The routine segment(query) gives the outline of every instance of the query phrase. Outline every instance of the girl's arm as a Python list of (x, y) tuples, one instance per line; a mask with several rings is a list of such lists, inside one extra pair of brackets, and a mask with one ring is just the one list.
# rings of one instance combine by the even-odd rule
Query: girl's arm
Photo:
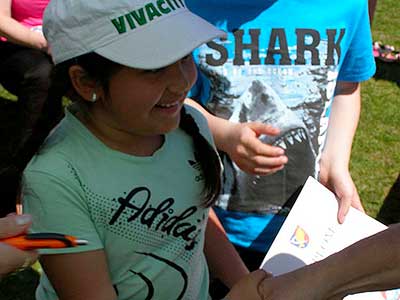
[(66, 254), (43, 255), (40, 261), (46, 274), (57, 293), (59, 300), (116, 300), (117, 296), (110, 279), (108, 269), (106, 258), (105, 254), (103, 250), (95, 250), (86, 252)]
[(205, 245), (204, 250), (210, 271), (214, 276), (218, 278), (229, 288), (230, 288), (249, 272), (242, 260), (233, 246), (229, 241), (223, 228), (219, 220), (214, 211), (210, 209), (208, 221), (205, 236)]
[(33, 31), (21, 24), (11, 17), (11, 6), (12, 0), (2, 0), (0, 3), (0, 35), (5, 37), (11, 42), (24, 46), (41, 50), (47, 52), (48, 45), (46, 40), (44, 36), (41, 32)]
[(360, 96), (360, 84), (356, 82), (347, 82), (339, 81), (336, 88), (330, 116), (326, 142), (321, 156), (319, 181), (336, 194), (339, 201), (338, 221), (342, 224), (350, 206), (352, 206), (362, 211), (364, 211), (355, 186), (351, 177), (349, 170), (349, 163), (353, 139), (358, 123), (360, 112), (361, 101)]
[(287, 158), (284, 154), (284, 150), (282, 148), (269, 145), (262, 142), (257, 138), (262, 134), (271, 135), (275, 135), (279, 134), (279, 130), (269, 125), (258, 122), (242, 123), (234, 123), (224, 119), (216, 117), (208, 112), (196, 102), (190, 99), (186, 99), (185, 103), (194, 107), (201, 112), (206, 119), (212, 133), (217, 148), (227, 153), (236, 164), (245, 172), (260, 175), (266, 175), (271, 174), (283, 168), (287, 162)]

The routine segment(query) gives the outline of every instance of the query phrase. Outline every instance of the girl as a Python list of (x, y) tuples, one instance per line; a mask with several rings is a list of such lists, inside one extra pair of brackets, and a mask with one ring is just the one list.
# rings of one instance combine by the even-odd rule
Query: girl
[[(26, 210), (34, 215), (33, 231), (55, 231), (77, 236), (90, 242), (86, 246), (57, 250), (44, 250), (41, 261), (45, 272), (37, 290), (37, 299), (99, 300), (108, 299), (208, 299), (208, 272), (203, 250), (205, 236), (209, 245), (219, 245), (220, 252), (228, 256), (231, 250), (224, 239), (216, 239), (219, 231), (206, 229), (208, 211), (219, 193), (221, 169), (205, 119), (194, 109), (183, 105), (185, 97), (197, 76), (190, 51), (200, 44), (225, 34), (191, 13), (182, 1), (163, 1), (125, 0), (121, 1), (87, 0), (83, 1), (52, 1), (45, 12), (44, 29), (56, 65), (53, 84), (76, 101), (68, 109), (65, 117), (46, 140), (24, 172), (24, 202)], [(233, 291), (229, 299), (239, 299), (242, 291), (249, 297), (258, 297), (254, 284), (245, 284), (249, 290), (240, 288)], [(45, 123), (40, 123), (43, 132), (37, 132), (32, 144), (38, 143), (52, 126)], [(258, 282), (265, 275), (261, 272), (248, 279), (253, 283)], [(246, 269), (241, 268), (239, 275), (246, 274)]]

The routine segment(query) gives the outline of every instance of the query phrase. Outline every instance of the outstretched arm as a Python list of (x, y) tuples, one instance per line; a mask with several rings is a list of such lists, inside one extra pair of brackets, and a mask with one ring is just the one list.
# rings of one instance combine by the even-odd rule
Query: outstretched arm
[(350, 206), (352, 206), (362, 211), (364, 211), (355, 186), (349, 171), (349, 163), (353, 138), (357, 127), (360, 113), (360, 83), (338, 81), (335, 93), (335, 97), (333, 101), (329, 123), (326, 142), (321, 156), (319, 181), (329, 189), (335, 193), (339, 200), (338, 220), (342, 224)]
[(273, 136), (279, 134), (279, 130), (269, 125), (258, 122), (242, 123), (234, 123), (221, 118), (216, 117), (208, 112), (197, 103), (190, 99), (186, 99), (185, 103), (194, 107), (202, 113), (207, 120), (209, 126), (213, 136), (217, 148), (227, 153), (236, 164), (244, 171), (251, 174), (264, 175), (271, 174), (283, 168), (288, 160), (282, 148), (266, 144), (260, 141), (258, 137), (263, 134), (269, 135)]
[(259, 289), (263, 299), (274, 300), (285, 300), (308, 299), (312, 300), (323, 299), (341, 299), (347, 295), (355, 293), (371, 291), (392, 289), (400, 286), (398, 279), (400, 275), (400, 225), (396, 225), (384, 231), (362, 240), (323, 260), (313, 264), (285, 274), (263, 281)]

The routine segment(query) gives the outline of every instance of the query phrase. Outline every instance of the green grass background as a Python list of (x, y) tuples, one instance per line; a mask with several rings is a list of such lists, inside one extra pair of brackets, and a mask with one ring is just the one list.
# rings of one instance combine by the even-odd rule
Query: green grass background
[[(400, 172), (400, 86), (393, 81), (382, 79), (374, 78), (362, 84), (362, 108), (360, 122), (354, 141), (350, 169), (359, 193), (368, 214), (375, 216), (389, 190)], [(373, 40), (392, 45), (398, 50), (400, 46), (400, 2), (396, 0), (378, 1), (373, 24)], [(398, 63), (386, 64), (382, 66), (392, 80), (400, 81), (400, 62)]]
[[(360, 123), (354, 141), (350, 169), (363, 203), (369, 215), (375, 217), (381, 206), (385, 197), (398, 176), (400, 169), (400, 69), (400, 63), (393, 64), (378, 64), (378, 76), (362, 84), (362, 107)], [(386, 0), (378, 2), (373, 28), (373, 40), (392, 45), (397, 49), (400, 49), (400, 19), (398, 15), (400, 11), (400, 0)], [(0, 282), (0, 300), (34, 300), (34, 288), (37, 283), (38, 277), (37, 273), (31, 269), (7, 277)], [(8, 93), (0, 87), (0, 96), (15, 101), (16, 97)]]

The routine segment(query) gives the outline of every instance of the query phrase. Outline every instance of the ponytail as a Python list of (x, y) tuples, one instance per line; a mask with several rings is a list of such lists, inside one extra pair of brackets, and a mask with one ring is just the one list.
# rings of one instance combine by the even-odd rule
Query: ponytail
[(180, 128), (186, 132), (187, 134), (191, 136), (194, 144), (195, 152), (195, 157), (201, 167), (205, 181), (203, 192), (204, 200), (203, 204), (205, 207), (209, 207), (213, 205), (219, 196), (221, 187), (221, 180), (220, 176), (221, 172), (221, 165), (216, 151), (199, 131), (199, 128), (191, 115), (186, 112), (185, 107), (182, 107), (181, 113)]

